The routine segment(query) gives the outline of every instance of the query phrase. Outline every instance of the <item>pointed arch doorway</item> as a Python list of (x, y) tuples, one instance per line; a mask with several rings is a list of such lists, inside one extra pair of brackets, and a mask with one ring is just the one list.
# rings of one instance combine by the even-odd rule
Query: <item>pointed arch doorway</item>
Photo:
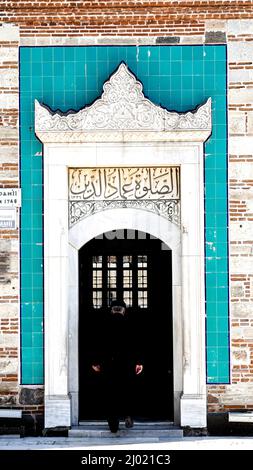
[[(173, 405), (174, 400), (173, 387), (173, 342), (172, 319), (172, 267), (171, 250), (158, 239), (142, 232), (130, 230), (121, 230), (104, 234), (90, 241), (79, 250), (79, 420), (106, 419), (105, 402), (104, 398), (107, 392), (103, 387), (103, 382), (100, 376), (92, 371), (91, 367), (94, 348), (99, 347), (99, 338), (102, 339), (104, 319), (107, 314), (111, 300), (118, 299), (126, 302), (129, 319), (133, 328), (133, 333), (125, 347), (138, 349), (130, 353), (134, 355), (139, 354), (142, 358), (144, 365), (144, 372), (140, 377), (136, 377), (134, 388), (134, 394), (133, 413), (136, 418), (144, 420), (174, 420)], [(138, 333), (138, 344), (131, 340)], [(113, 390), (110, 392), (118, 394), (121, 390)]]

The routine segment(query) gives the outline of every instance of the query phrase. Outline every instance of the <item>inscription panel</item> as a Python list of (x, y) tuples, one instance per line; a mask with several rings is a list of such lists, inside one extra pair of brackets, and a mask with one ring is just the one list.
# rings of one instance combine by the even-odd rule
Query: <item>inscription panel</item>
[(140, 167), (132, 168), (100, 168), (92, 169), (88, 168), (69, 169), (69, 225), (72, 226), (81, 219), (99, 211), (109, 209), (127, 207), (143, 209), (157, 213), (178, 224), (180, 219), (179, 207), (180, 195), (180, 171), (179, 167), (172, 166), (168, 167), (150, 167), (146, 168)]

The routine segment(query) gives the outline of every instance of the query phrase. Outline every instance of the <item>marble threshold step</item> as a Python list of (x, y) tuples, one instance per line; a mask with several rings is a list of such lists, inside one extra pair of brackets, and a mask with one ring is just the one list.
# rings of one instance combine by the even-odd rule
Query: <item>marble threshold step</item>
[(141, 422), (135, 421), (133, 428), (126, 429), (125, 426), (124, 421), (120, 421), (119, 429), (117, 433), (111, 433), (109, 429), (106, 421), (82, 421), (79, 425), (71, 428), (68, 433), (69, 437), (74, 437), (78, 438), (89, 437), (95, 438), (102, 437), (110, 437), (114, 436), (118, 437), (149, 438), (174, 438), (183, 437), (183, 430), (176, 426), (171, 422), (165, 421), (161, 422)]

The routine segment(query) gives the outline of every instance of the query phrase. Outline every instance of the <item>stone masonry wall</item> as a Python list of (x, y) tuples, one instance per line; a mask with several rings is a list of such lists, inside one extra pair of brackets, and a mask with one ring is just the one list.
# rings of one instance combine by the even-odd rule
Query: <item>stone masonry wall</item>
[(228, 49), (229, 111), (229, 192), (230, 214), (230, 268), (231, 296), (230, 308), (231, 324), (231, 385), (209, 386), (209, 411), (225, 411), (229, 409), (253, 409), (253, 20), (243, 20), (241, 21), (228, 21), (227, 26)]
[[(38, 387), (19, 387), (19, 371), (20, 357), (19, 342), (20, 338), (19, 327), (19, 228), (15, 230), (0, 230), (0, 407), (21, 407), (26, 415), (33, 415), (27, 425), (34, 431), (38, 417), (43, 411), (43, 397)], [(0, 29), (0, 188), (19, 187), (19, 86), (18, 82), (19, 26), (5, 24)], [(19, 221), (19, 215), (17, 209), (17, 226)]]
[[(18, 230), (0, 230), (0, 406), (16, 405), (17, 401), (18, 367), (19, 357), (19, 263), (19, 235)], [(19, 187), (18, 167), (19, 163), (18, 122), (18, 60), (19, 30), (17, 26), (7, 25), (0, 29), (0, 187)]]
[[(179, 44), (228, 43), (229, 117), (229, 188), (230, 210), (231, 336), (231, 385), (208, 385), (209, 412), (216, 412), (236, 408), (253, 410), (253, 236), (253, 48), (253, 1), (171, 1), (168, 8), (168, 1), (79, 1), (8, 1), (0, 2), (0, 60), (0, 187), (19, 186), (18, 163), (18, 45), (33, 45), (146, 44)], [(0, 230), (0, 406), (22, 406), (28, 413), (41, 412), (42, 395), (32, 387), (26, 387), (27, 393), (19, 385), (19, 231)]]

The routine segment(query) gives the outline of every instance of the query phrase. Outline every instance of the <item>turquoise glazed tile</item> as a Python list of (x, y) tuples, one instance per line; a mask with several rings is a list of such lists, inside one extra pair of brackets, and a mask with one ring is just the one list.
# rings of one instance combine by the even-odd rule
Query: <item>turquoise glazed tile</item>
[(218, 352), (217, 348), (210, 348), (212, 347), (208, 348), (208, 357), (210, 362), (216, 363), (218, 359)]
[[(211, 302), (209, 301), (206, 305), (206, 316), (207, 318), (212, 317), (217, 317), (217, 302)], [(208, 331), (209, 333), (209, 330)]]
[(205, 62), (207, 62), (212, 61), (210, 62), (214, 63), (215, 49), (213, 46), (204, 46), (204, 52), (205, 58)]
[[(29, 258), (27, 258), (23, 257), (22, 262), (23, 273), (28, 273), (32, 272), (33, 267), (32, 264), (32, 260)], [(24, 243), (24, 236), (22, 233), (22, 243)], [(31, 238), (29, 241), (29, 246), (31, 243)], [(32, 231), (29, 231), (29, 235), (31, 232)], [(25, 230), (22, 231), (25, 232)]]
[[(31, 283), (31, 287), (27, 288), (29, 289), (21, 287), (21, 292), (22, 302), (26, 303), (27, 302), (31, 302), (32, 300), (32, 294), (33, 296), (32, 289), (32, 285)], [(22, 310), (21, 311), (22, 313)], [(22, 322), (21, 323), (22, 325)]]
[(217, 274), (215, 273), (206, 273), (206, 282), (209, 286), (210, 288), (212, 287), (216, 287), (217, 285)]
[(36, 258), (32, 260), (31, 261), (33, 273), (39, 273), (41, 274), (43, 270), (43, 264), (42, 260)]
[[(162, 70), (166, 72), (166, 68), (165, 71), (162, 66), (160, 69), (160, 63), (159, 61), (155, 61), (150, 63), (149, 64), (149, 75), (152, 76), (156, 75), (160, 75), (161, 71)], [(157, 86), (157, 82), (156, 80), (156, 84)]]
[[(139, 75), (148, 76), (149, 74), (149, 63), (146, 61), (140, 61), (138, 62), (137, 73), (138, 77)], [(166, 72), (166, 74), (169, 74), (170, 69), (167, 69)]]
[[(172, 78), (177, 77), (181, 82), (182, 68), (182, 62), (177, 61), (173, 61), (172, 63), (171, 61), (171, 75), (174, 77)], [(178, 85), (179, 87), (179, 84)]]
[[(29, 330), (27, 332), (23, 332), (22, 335), (22, 346), (25, 347), (30, 347), (31, 349), (32, 345), (32, 334), (30, 332), (30, 327)], [(23, 324), (22, 322), (22, 326), (23, 328)]]
[(42, 333), (43, 329), (43, 324), (40, 318), (36, 318), (32, 320), (32, 327), (34, 332), (39, 333), (37, 332), (41, 333), (40, 332)]
[(51, 49), (52, 56), (51, 60), (62, 63), (63, 66), (64, 62), (64, 52), (65, 52), (64, 48), (60, 47), (54, 47), (49, 49)]
[(217, 273), (217, 285), (221, 287), (227, 287), (227, 279), (228, 273), (226, 272), (219, 272), (221, 273)]
[(214, 317), (208, 317), (207, 320), (207, 327), (209, 332), (212, 333), (210, 332), (215, 332), (217, 329), (217, 325), (216, 318)]
[(35, 347), (40, 347), (40, 349), (43, 345), (43, 338), (41, 332), (33, 332), (32, 335), (32, 346)]
[(224, 376), (225, 374), (224, 366), (225, 366), (227, 358), (228, 360), (227, 348), (221, 346), (219, 349), (218, 353), (219, 367), (220, 371), (222, 371), (221, 374), (222, 375)]
[(209, 383), (216, 383), (218, 374), (218, 360), (214, 360), (213, 362), (209, 361), (208, 360), (207, 365), (209, 372)]
[(33, 282), (32, 280), (33, 288), (33, 289), (37, 289), (41, 290), (40, 289), (43, 285), (43, 274), (37, 273), (36, 272), (33, 276)]
[[(223, 302), (217, 301), (217, 319), (222, 317), (226, 316), (227, 312), (227, 302)], [(229, 331), (228, 329), (227, 332)], [(218, 335), (218, 332), (217, 333)]]
[(30, 361), (32, 357), (33, 352), (33, 348), (31, 347), (23, 347), (22, 350), (22, 359), (25, 363)]
[(41, 282), (38, 287), (37, 283), (35, 286), (32, 286), (33, 292), (33, 301), (36, 302), (42, 302), (43, 300), (43, 283)]
[(71, 62), (75, 60), (75, 47), (68, 47), (64, 48), (64, 58), (66, 61), (70, 61)]
[[(161, 47), (160, 48), (160, 58), (162, 53), (163, 56), (168, 55), (170, 51), (170, 53), (171, 61), (175, 60), (178, 61), (182, 61), (182, 48), (181, 46), (177, 46), (175, 47), (170, 48), (172, 49)], [(166, 48), (167, 50), (168, 52), (166, 52)]]
[(36, 375), (40, 374), (41, 373), (40, 360), (41, 354), (43, 354), (43, 349), (41, 348), (33, 347), (32, 354), (32, 359), (34, 364), (35, 362), (35, 371), (34, 371)]
[[(32, 333), (32, 318), (30, 317), (26, 317), (28, 318), (23, 318), (22, 321), (22, 327), (23, 331), (25, 331), (28, 335), (28, 333)], [(27, 340), (25, 336), (23, 339), (24, 340), (24, 344), (25, 344)]]
[(193, 61), (200, 60), (202, 63), (206, 56), (205, 53), (205, 48), (204, 48), (201, 46), (195, 46), (193, 49)]
[(43, 320), (43, 178), (42, 144), (36, 139), (34, 132), (34, 98), (47, 104), (54, 110), (66, 111), (72, 109), (76, 110), (93, 102), (102, 92), (103, 83), (124, 60), (135, 75), (142, 81), (145, 95), (155, 103), (179, 112), (187, 111), (195, 108), (211, 96), (212, 102), (213, 134), (205, 145), (205, 220), (206, 254), (205, 264), (206, 276), (207, 352), (207, 379), (209, 383), (229, 383), (228, 278), (227, 223), (227, 175), (226, 108), (227, 102), (226, 47), (222, 45), (208, 46), (138, 46), (20, 47), (20, 170), (22, 190), (21, 229), (21, 322), (22, 384), (43, 384), (43, 332), (41, 327)]
[(171, 56), (171, 49), (169, 48), (164, 47), (160, 47), (160, 61), (170, 62)]

